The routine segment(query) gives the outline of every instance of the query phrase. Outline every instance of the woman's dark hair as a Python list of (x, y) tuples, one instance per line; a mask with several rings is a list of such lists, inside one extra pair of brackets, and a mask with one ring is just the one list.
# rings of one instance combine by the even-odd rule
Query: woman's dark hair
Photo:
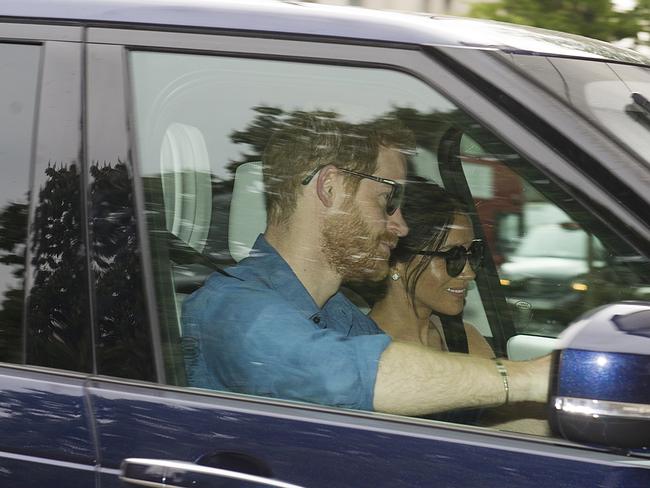
[(415, 289), (419, 278), (429, 265), (433, 257), (424, 255), (416, 264), (417, 252), (424, 250), (438, 251), (445, 241), (455, 218), (458, 213), (467, 214), (468, 210), (465, 204), (458, 198), (432, 181), (419, 177), (411, 177), (408, 181), (404, 200), (401, 207), (403, 216), (409, 228), (409, 232), (406, 236), (399, 239), (397, 247), (393, 250), (390, 260), (391, 265), (398, 263), (406, 263), (404, 281), (405, 286), (409, 299), (413, 305), (415, 294)]

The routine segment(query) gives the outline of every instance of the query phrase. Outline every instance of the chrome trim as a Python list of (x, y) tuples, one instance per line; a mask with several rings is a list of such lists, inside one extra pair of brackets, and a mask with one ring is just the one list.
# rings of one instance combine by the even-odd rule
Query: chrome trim
[(0, 451), (0, 461), (3, 459), (8, 459), (26, 462), (32, 464), (40, 464), (52, 466), (86, 471), (94, 471), (97, 469), (93, 460), (92, 464), (85, 464), (74, 462), (65, 461), (58, 459), (53, 459), (41, 457), (34, 455), (28, 455), (20, 454), (4, 451)]
[(167, 482), (155, 482), (137, 479), (124, 476), (124, 469), (129, 464), (133, 464), (151, 467), (169, 468), (172, 469), (234, 479), (248, 482), (257, 483), (267, 486), (282, 488), (304, 488), (300, 486), (268, 478), (218, 468), (214, 468), (181, 461), (155, 459), (135, 458), (127, 458), (122, 463), (122, 468), (120, 478), (121, 481), (141, 486), (156, 488), (173, 488), (176, 486)]
[(555, 410), (572, 414), (576, 414), (588, 416), (595, 418), (602, 416), (607, 417), (650, 420), (650, 405), (645, 404), (621, 402), (599, 400), (569, 397), (554, 397), (554, 406)]

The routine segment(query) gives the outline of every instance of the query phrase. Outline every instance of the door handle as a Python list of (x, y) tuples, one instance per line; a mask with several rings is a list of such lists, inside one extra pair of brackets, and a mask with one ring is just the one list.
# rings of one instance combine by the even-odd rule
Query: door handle
[(273, 479), (225, 469), (203, 466), (188, 462), (172, 460), (136, 458), (127, 458), (121, 462), (120, 480), (128, 485), (135, 486), (143, 486), (151, 488), (227, 487), (232, 486), (260, 487), (293, 488), (304, 488), (297, 485), (288, 483)]

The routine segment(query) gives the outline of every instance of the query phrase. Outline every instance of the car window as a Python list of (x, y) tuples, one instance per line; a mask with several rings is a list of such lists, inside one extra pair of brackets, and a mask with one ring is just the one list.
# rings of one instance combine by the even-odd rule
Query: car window
[[(467, 178), (477, 203), (479, 219), (485, 228), (493, 229), (498, 237), (495, 247), (498, 257), (496, 261), (499, 279), (511, 313), (516, 333), (555, 337), (570, 323), (586, 311), (605, 304), (621, 300), (647, 300), (650, 280), (648, 258), (624, 243), (620, 237), (556, 186), (551, 180), (538, 172), (528, 162), (513, 159), (511, 154), (497, 154), (485, 150), (472, 139), (466, 146), (471, 149), (471, 166), (478, 158), (492, 173), (490, 194), (492, 203), (478, 197), (477, 191), (486, 191)], [(517, 216), (505, 221), (491, 206), (507, 205), (510, 215)], [(461, 156), (466, 172), (472, 170), (468, 166), (468, 156)]]
[(127, 118), (124, 79), (123, 51), (119, 45), (87, 45), (87, 70), (86, 101), (87, 127), (86, 176), (88, 185), (89, 211), (90, 256), (93, 289), (95, 298), (94, 309), (96, 372), (101, 375), (142, 380), (155, 380), (159, 372), (152, 350), (151, 330), (144, 291), (141, 255), (139, 251), (141, 243), (137, 223), (138, 208), (134, 194), (134, 173), (128, 144), (129, 136), (124, 122)]
[[(157, 266), (157, 296), (164, 338), (176, 351), (183, 335), (181, 320), (183, 302), (215, 271), (236, 263), (248, 255), (257, 236), (265, 229), (266, 213), (260, 163), (263, 151), (271, 133), (306, 112), (359, 125), (394, 113), (415, 120), (420, 116), (435, 118), (454, 112), (454, 105), (416, 79), (387, 70), (191, 55), (133, 52), (131, 58), (137, 139), (148, 209), (152, 255)], [(411, 160), (412, 173), (441, 182), (434, 154), (423, 145), (418, 155)], [(167, 362), (167, 376), (181, 384), (187, 379), (180, 353)], [(346, 293), (367, 313), (369, 305), (362, 294), (347, 288)], [(483, 334), (492, 336), (479, 302), (477, 308)], [(192, 341), (187, 336), (182, 343), (186, 353), (192, 349)]]
[(80, 124), (82, 83), (81, 60), (82, 47), (79, 43), (61, 42), (48, 42), (43, 47), (42, 61), (39, 68), (34, 147), (30, 177), (30, 203), (27, 260), (25, 322), (25, 363), (29, 364), (76, 371), (93, 371), (92, 340), (92, 322), (90, 318), (88, 265), (84, 207), (81, 203), (85, 198), (82, 188), (82, 132)]
[(643, 100), (650, 100), (650, 69), (646, 67), (586, 60), (556, 58), (522, 55), (513, 55), (511, 59), (528, 72), (534, 72), (536, 79), (552, 92), (585, 116), (611, 133), (647, 161), (650, 150), (650, 114)]
[(0, 182), (0, 361), (23, 363), (23, 337), (22, 322), (24, 310), (25, 274), (29, 196), (29, 171), (32, 155), (32, 142), (34, 134), (40, 52), (40, 47), (14, 44), (0, 44), (0, 63), (3, 73), (0, 79), (0, 116), (3, 128), (0, 132), (0, 166), (3, 176)]
[[(455, 294), (466, 293), (466, 307), (459, 313), (438, 312), (432, 319), (432, 344), (454, 351), (453, 324), (470, 324), (480, 338), (484, 354), (505, 355), (506, 341), (518, 332), (547, 334), (549, 321), (559, 322), (561, 313), (575, 316), (576, 308), (550, 303), (550, 319), (543, 318), (533, 290), (515, 294), (517, 279), (508, 269), (527, 237), (541, 222), (558, 227), (555, 231), (586, 250), (583, 258), (575, 259), (586, 270), (567, 278), (551, 277), (551, 288), (579, 281), (595, 293), (583, 293), (585, 308), (610, 301), (601, 278), (595, 281), (595, 271), (615, 272), (598, 264), (589, 249), (607, 241), (606, 259), (634, 278), (625, 288), (633, 294), (648, 282), (627, 265), (641, 259), (611, 235), (603, 235), (590, 213), (561, 191), (527, 161), (438, 92), (411, 76), (387, 69), (187, 54), (131, 51), (129, 58), (138, 158), (145, 195), (149, 237), (168, 381), (175, 384), (367, 410), (365, 372), (355, 378), (348, 377), (349, 356), (322, 356), (322, 364), (335, 364), (333, 383), (352, 382), (355, 394), (322, 400), (313, 385), (287, 395), (279, 392), (289, 377), (311, 382), (305, 372), (315, 365), (323, 351), (302, 348), (296, 339), (305, 329), (296, 329), (296, 335), (275, 328), (300, 320), (320, 338), (346, 320), (354, 322), (342, 334), (355, 355), (376, 354), (355, 348), (353, 337), (366, 334), (384, 340), (368, 312), (380, 300), (388, 278), (346, 281), (335, 308), (317, 308), (268, 242), (256, 240), (266, 227), (270, 200), (285, 196), (268, 188), (275, 180), (264, 177), (263, 159), (271, 138), (313, 119), (344, 129), (352, 135), (394, 123), (412, 137), (414, 145), (402, 153), (407, 161), (406, 194), (418, 185), (435, 183), (464, 203), (474, 237), (482, 241), (487, 249), (481, 269), (477, 265), (476, 282)], [(310, 173), (284, 175), (307, 187), (322, 168), (314, 162)], [(304, 351), (291, 369), (274, 358), (297, 351)], [(267, 288), (282, 296), (283, 306), (268, 301)], [(527, 325), (522, 327), (521, 302), (528, 304)], [(472, 421), (472, 416), (441, 417), (453, 421)], [(426, 204), (411, 211), (426, 213), (432, 206)], [(388, 210), (389, 188), (381, 196)], [(251, 329), (260, 320), (269, 326)], [(230, 286), (245, 292), (230, 294)], [(263, 265), (256, 258), (270, 258)]]
[(583, 260), (587, 259), (590, 252), (595, 256), (603, 254), (602, 246), (598, 240), (581, 229), (576, 223), (569, 221), (556, 224), (548, 224), (536, 226), (527, 233), (512, 256), (519, 257), (552, 257)]

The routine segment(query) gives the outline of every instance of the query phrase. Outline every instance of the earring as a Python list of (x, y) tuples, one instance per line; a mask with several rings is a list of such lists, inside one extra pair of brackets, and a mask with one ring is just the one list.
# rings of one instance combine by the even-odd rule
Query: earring
[(390, 275), (390, 278), (394, 281), (396, 281), (400, 279), (400, 274), (396, 271)]

